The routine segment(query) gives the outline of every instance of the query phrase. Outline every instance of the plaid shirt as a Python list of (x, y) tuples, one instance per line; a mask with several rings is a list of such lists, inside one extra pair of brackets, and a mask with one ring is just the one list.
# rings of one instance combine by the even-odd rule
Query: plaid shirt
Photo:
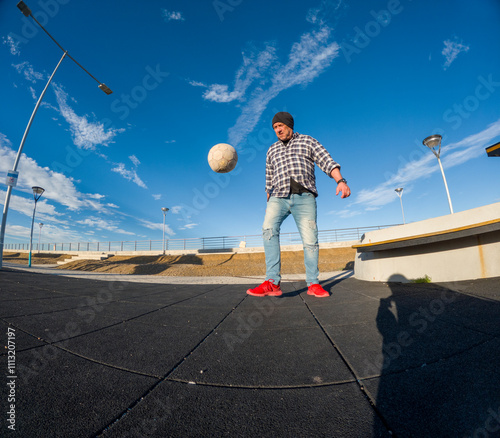
[(330, 172), (335, 168), (340, 168), (340, 165), (334, 161), (326, 149), (313, 137), (295, 132), (290, 140), (286, 145), (280, 140), (271, 145), (267, 152), (266, 161), (266, 192), (275, 197), (285, 197), (289, 195), (290, 191), (290, 177), (309, 190), (316, 196), (318, 195), (315, 183), (315, 164), (331, 178)]

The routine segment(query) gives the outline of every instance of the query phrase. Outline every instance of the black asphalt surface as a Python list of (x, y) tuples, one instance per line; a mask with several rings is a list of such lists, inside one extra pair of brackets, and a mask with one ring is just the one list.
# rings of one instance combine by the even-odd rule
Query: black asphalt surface
[(169, 284), (129, 282), (125, 276), (108, 281), (41, 274), (6, 267), (0, 271), (0, 320), (3, 349), (0, 356), (2, 437), (353, 437), (500, 437), (500, 278), (440, 284), (375, 283), (337, 276), (321, 283), (332, 294), (328, 299), (307, 296), (305, 282), (283, 282), (284, 296), (275, 298), (247, 296), (246, 289), (259, 283), (250, 279), (248, 284)]

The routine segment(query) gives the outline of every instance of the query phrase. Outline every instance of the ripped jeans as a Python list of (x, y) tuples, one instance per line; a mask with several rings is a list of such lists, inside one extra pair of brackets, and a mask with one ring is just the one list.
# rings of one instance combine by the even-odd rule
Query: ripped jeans
[(263, 237), (265, 253), (266, 267), (266, 280), (273, 280), (276, 285), (281, 279), (281, 264), (280, 241), (279, 237), (281, 224), (291, 214), (292, 214), (302, 239), (304, 254), (304, 262), (306, 270), (306, 281), (308, 285), (318, 283), (318, 277), (319, 273), (318, 264), (319, 252), (317, 222), (316, 198), (310, 193), (303, 193), (301, 194), (293, 194), (283, 198), (279, 198), (271, 196), (267, 204), (266, 212), (263, 227)]

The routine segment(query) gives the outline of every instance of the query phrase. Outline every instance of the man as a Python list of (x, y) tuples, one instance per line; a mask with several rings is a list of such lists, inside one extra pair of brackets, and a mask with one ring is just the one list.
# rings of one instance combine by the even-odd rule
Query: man
[(279, 236), (281, 224), (292, 213), (302, 239), (308, 289), (308, 294), (318, 297), (328, 297), (329, 293), (318, 284), (318, 260), (319, 254), (316, 199), (318, 195), (315, 183), (315, 164), (337, 182), (336, 195), (342, 193), (341, 198), (350, 197), (350, 189), (340, 172), (340, 165), (334, 161), (325, 148), (314, 138), (293, 131), (294, 123), (293, 117), (288, 112), (279, 112), (273, 117), (272, 126), (279, 140), (268, 148), (266, 159), (266, 189), (268, 202), (263, 227), (263, 235), (266, 265), (266, 281), (253, 289), (248, 289), (247, 294), (255, 296), (278, 296), (282, 294), (280, 287), (281, 273), (281, 261)]

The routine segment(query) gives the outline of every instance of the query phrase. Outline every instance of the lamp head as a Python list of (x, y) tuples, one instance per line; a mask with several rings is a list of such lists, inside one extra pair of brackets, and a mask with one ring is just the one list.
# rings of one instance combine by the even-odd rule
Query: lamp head
[(28, 17), (31, 15), (31, 11), (27, 5), (22, 1), (18, 2), (17, 6), (23, 14), (27, 17)]
[(106, 85), (103, 83), (102, 83), (97, 87), (99, 88), (103, 91), (108, 95), (112, 94), (112, 90)]
[(45, 190), (41, 187), (36, 186), (32, 187), (34, 199), (35, 199), (35, 203), (41, 197)]
[(164, 213), (164, 214), (169, 211), (169, 208), (163, 207), (161, 209)]
[(442, 140), (442, 136), (437, 134), (436, 135), (432, 135), (428, 137), (427, 137), (423, 140), (423, 144), (431, 149), (433, 149), (438, 146), (440, 146), (441, 140)]
[(400, 197), (403, 191), (403, 188), (396, 188), (395, 190)]

